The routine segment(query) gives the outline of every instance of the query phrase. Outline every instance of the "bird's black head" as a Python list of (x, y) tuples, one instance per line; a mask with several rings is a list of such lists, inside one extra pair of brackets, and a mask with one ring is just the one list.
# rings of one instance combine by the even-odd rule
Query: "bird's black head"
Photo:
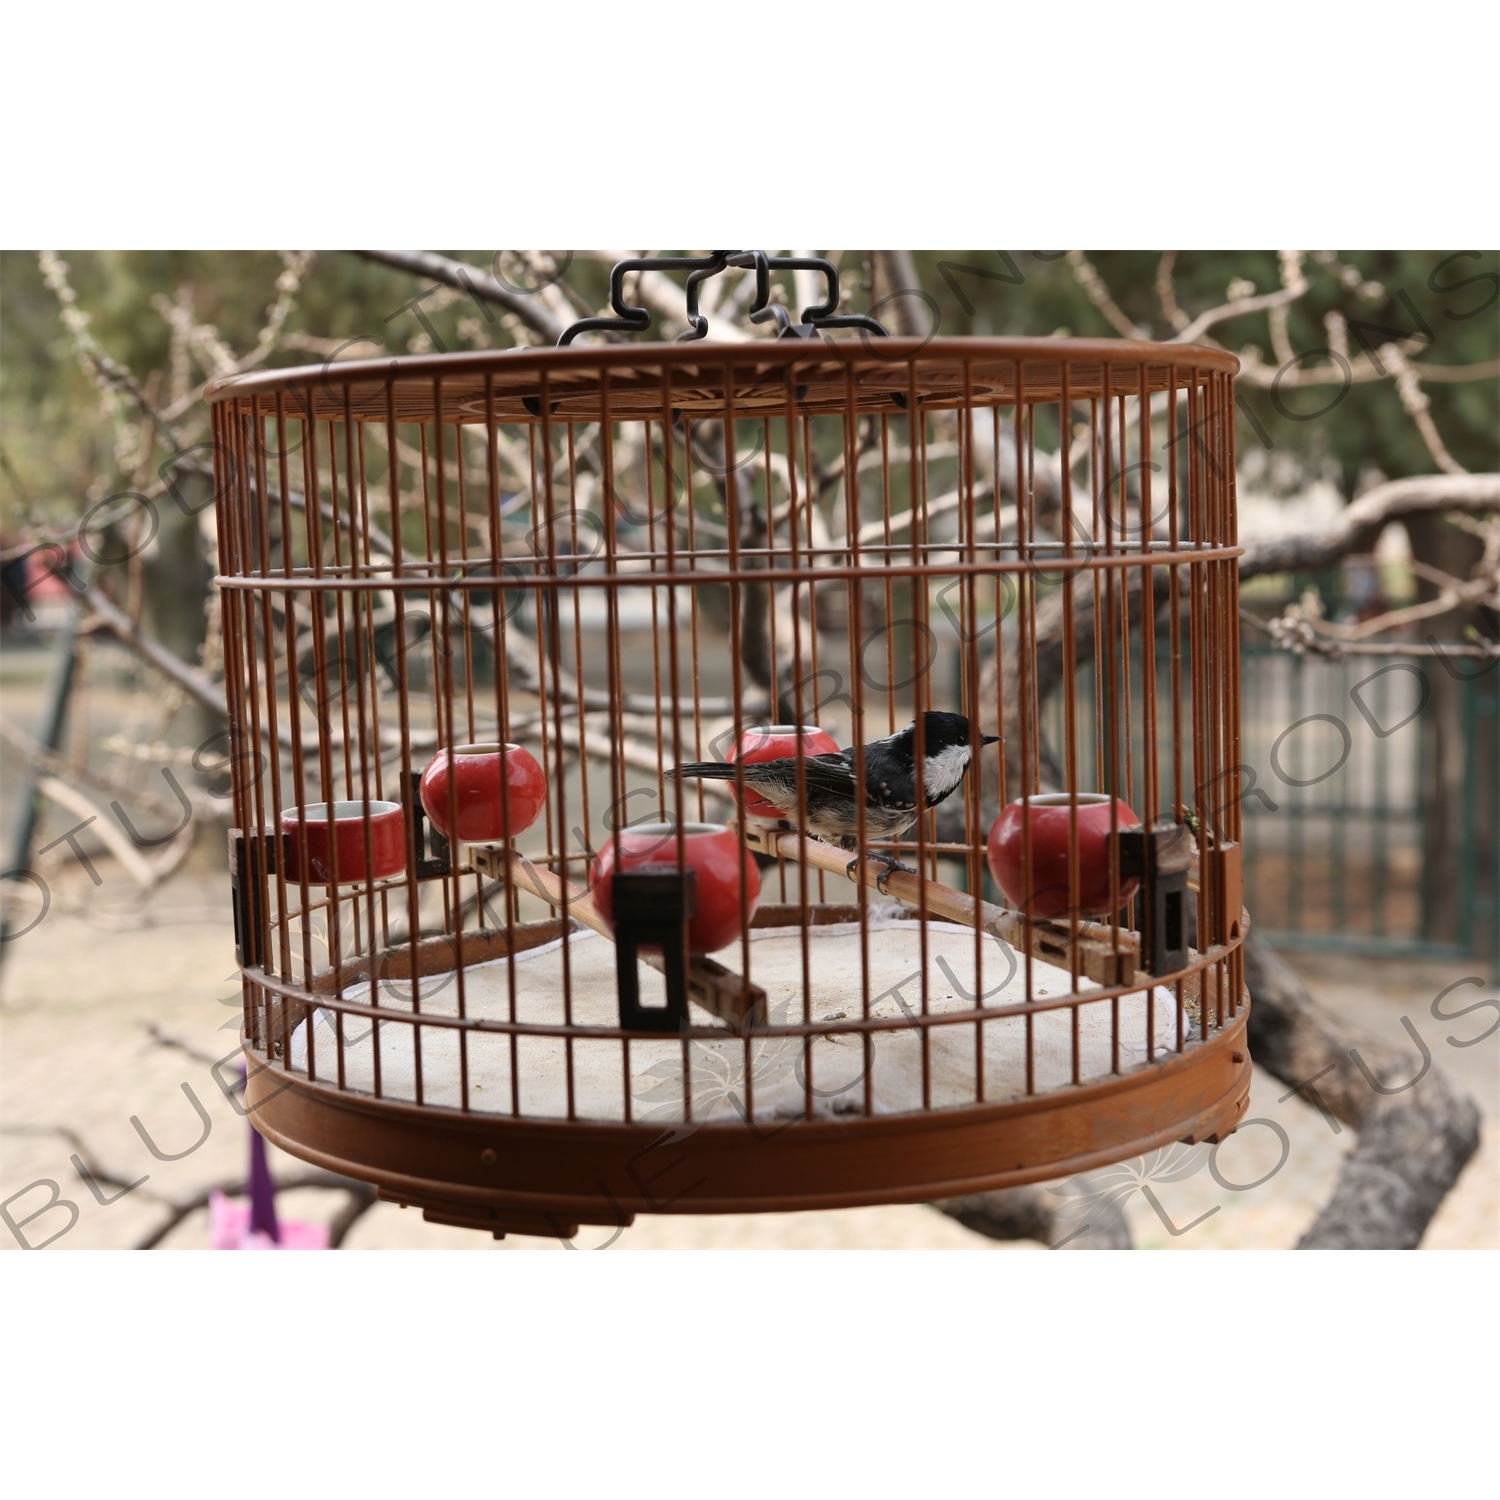
[[(969, 745), (971, 732), (969, 720), (963, 715), (941, 711), (927, 711), (923, 716), (924, 750), (927, 757), (934, 756), (951, 747)], [(980, 746), (998, 742), (999, 736), (980, 735)]]

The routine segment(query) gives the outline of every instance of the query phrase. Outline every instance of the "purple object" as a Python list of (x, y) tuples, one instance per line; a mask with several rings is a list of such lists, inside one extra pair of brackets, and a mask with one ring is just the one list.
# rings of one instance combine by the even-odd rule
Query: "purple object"
[(251, 1136), (249, 1193), (251, 1206), (250, 1231), (264, 1233), (275, 1244), (281, 1244), (281, 1235), (275, 1208), (275, 1187), (270, 1175), (264, 1139), (252, 1125)]
[[(281, 1225), (277, 1217), (275, 1203), (276, 1188), (269, 1171), (265, 1141), (251, 1125), (249, 1202), (231, 1200), (215, 1190), (211, 1195), (209, 1205), (209, 1248), (214, 1249), (328, 1249), (329, 1231), (325, 1225), (294, 1221)], [(247, 1077), (243, 1065), (239, 1071), (242, 1085)]]
[(251, 1204), (242, 1200), (232, 1200), (215, 1191), (209, 1202), (209, 1249), (218, 1250), (328, 1250), (329, 1231), (326, 1225), (290, 1220), (282, 1224), (280, 1242), (273, 1241), (266, 1233), (253, 1231), (250, 1227)]

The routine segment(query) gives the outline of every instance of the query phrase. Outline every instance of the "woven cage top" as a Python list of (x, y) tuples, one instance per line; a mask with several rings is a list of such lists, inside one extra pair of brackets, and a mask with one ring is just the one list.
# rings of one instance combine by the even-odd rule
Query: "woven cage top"
[(798, 414), (934, 409), (1021, 402), (1027, 405), (1136, 395), (1200, 385), (1208, 375), (1237, 373), (1240, 361), (1227, 351), (1197, 346), (1114, 340), (966, 338), (875, 338), (863, 335), (838, 341), (760, 340), (732, 343), (617, 344), (343, 361), (233, 377), (213, 383), (206, 396), (214, 404), (231, 403), (240, 414), (338, 421), (536, 422), (544, 416), (563, 422), (601, 419), (650, 420), (670, 414), (749, 417)]

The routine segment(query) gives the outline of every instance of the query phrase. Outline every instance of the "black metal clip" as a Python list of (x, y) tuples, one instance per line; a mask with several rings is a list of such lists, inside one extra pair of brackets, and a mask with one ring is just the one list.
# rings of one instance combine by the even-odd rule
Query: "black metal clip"
[[(889, 332), (879, 321), (865, 314), (837, 314), (840, 296), (837, 268), (826, 259), (811, 257), (769, 257), (762, 251), (715, 251), (703, 257), (652, 257), (622, 260), (611, 271), (611, 304), (616, 316), (583, 318), (570, 325), (558, 338), (558, 347), (568, 346), (578, 334), (591, 331), (634, 333), (647, 331), (653, 322), (650, 310), (624, 303), (623, 277), (631, 270), (687, 270), (686, 309), (690, 326), (677, 341), (704, 339), (708, 331), (707, 319), (699, 313), (698, 293), (701, 283), (729, 268), (755, 270), (757, 278), (756, 296), (748, 315), (753, 324), (774, 318), (778, 326), (777, 337), (813, 337), (824, 328), (861, 328), (884, 337)], [(825, 301), (803, 310), (799, 324), (792, 324), (785, 308), (770, 302), (770, 272), (800, 269), (818, 271), (828, 282)]]
[(435, 827), (429, 827), (420, 796), (421, 771), (408, 771), (404, 790), (407, 813), (413, 827), (415, 856), (414, 875), (419, 880), (438, 878), (451, 873), (451, 853), (449, 840)]
[(557, 341), (557, 347), (566, 347), (581, 333), (595, 331), (644, 332), (652, 325), (651, 311), (643, 307), (632, 307), (624, 302), (623, 278), (629, 271), (653, 269), (689, 271), (687, 302), (691, 328), (684, 338), (702, 338), (707, 332), (707, 322), (697, 312), (697, 286), (702, 280), (724, 270), (729, 252), (718, 251), (704, 257), (650, 257), (621, 260), (612, 268), (610, 283), (610, 300), (617, 317), (590, 317), (576, 321), (562, 332)]
[(263, 840), (232, 826), (228, 831), (228, 850), (236, 959), (241, 968), (262, 967), (264, 956), (265, 911), (262, 899), (261, 863), (263, 846), (267, 855), (266, 863), (274, 870), (277, 850), (274, 835), (269, 835)]
[(1164, 819), (1149, 827), (1142, 825), (1118, 833), (1119, 874), (1122, 880), (1139, 877), (1142, 887), (1136, 901), (1136, 922), (1142, 938), (1141, 969), (1155, 975), (1168, 974), (1185, 967), (1188, 960), (1187, 907), (1187, 879), (1193, 850), (1189, 828)]
[[(617, 872), (613, 881), (612, 902), (615, 933), (620, 1027), (625, 1030), (664, 1033), (678, 1031), (688, 1023), (688, 924), (696, 913), (695, 870), (671, 870)], [(666, 989), (666, 1006), (642, 1006), (639, 992), (638, 951), (643, 946), (659, 947), (663, 955)]]

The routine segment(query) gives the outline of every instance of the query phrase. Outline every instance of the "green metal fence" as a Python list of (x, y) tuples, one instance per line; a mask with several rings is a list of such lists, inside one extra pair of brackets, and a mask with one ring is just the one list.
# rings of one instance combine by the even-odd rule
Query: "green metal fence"
[[(1496, 834), (1500, 781), (1496, 700), (1500, 669), (1465, 677), (1475, 662), (1357, 657), (1337, 662), (1251, 647), (1242, 656), (1245, 899), (1257, 930), (1276, 946), (1406, 956), (1488, 960), (1500, 974), (1500, 862)], [(1095, 688), (1090, 668), (1078, 674), (1080, 723), (1091, 722)], [(1051, 743), (1062, 745), (1060, 694), (1048, 706)], [(1094, 778), (1091, 735), (1080, 738), (1081, 775)], [(1165, 702), (1170, 665), (1164, 651), (1158, 659), (1159, 694)], [(1137, 724), (1133, 756), (1137, 782), (1144, 748)], [(1170, 787), (1170, 768), (1164, 753), (1161, 785)], [(1189, 750), (1184, 786), (1194, 786)], [(1190, 673), (1183, 662), (1184, 694), (1190, 692)]]
[[(1482, 954), (1494, 944), (1494, 870), (1481, 867), (1480, 851), (1493, 846), (1493, 789), (1481, 786), (1484, 715), (1493, 720), (1493, 685), (1454, 678), (1437, 660), (1352, 657), (1338, 663), (1253, 649), (1242, 660), (1243, 759), (1257, 774), (1244, 799), (1246, 903), (1265, 937), (1282, 946), (1453, 958)], [(1488, 777), (1497, 777), (1491, 749)]]

